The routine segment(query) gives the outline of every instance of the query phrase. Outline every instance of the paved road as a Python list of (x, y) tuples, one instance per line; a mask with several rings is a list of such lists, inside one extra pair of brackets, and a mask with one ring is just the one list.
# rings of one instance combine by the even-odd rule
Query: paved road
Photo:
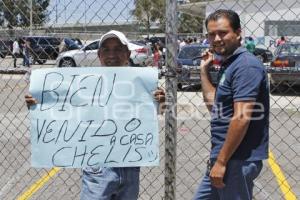
[[(0, 74), (0, 100), (2, 103), (0, 107), (0, 160), (1, 164), (0, 171), (0, 199), (15, 199), (45, 174), (48, 169), (34, 169), (30, 167), (30, 144), (28, 112), (23, 99), (25, 93), (27, 93), (28, 83), (26, 75), (18, 75)], [(209, 114), (202, 102), (201, 92), (178, 92), (178, 148), (177, 152), (178, 156), (177, 169), (177, 199), (191, 199), (200, 179), (204, 173), (205, 167), (205, 161), (208, 156), (210, 146), (209, 137)], [(274, 153), (277, 162), (296, 196), (300, 197), (300, 175), (299, 171), (300, 161), (300, 139), (299, 134), (300, 114), (299, 110), (300, 100), (300, 96), (284, 96), (277, 95), (271, 97), (270, 149)], [(47, 182), (41, 189), (34, 193), (31, 199), (79, 199), (78, 194), (80, 190), (80, 170), (67, 169), (59, 171), (55, 178)], [(164, 117), (160, 117), (161, 125), (160, 144), (161, 166), (153, 168), (143, 168), (141, 176), (140, 199), (146, 200), (153, 199), (161, 199), (164, 195), (164, 178), (163, 174), (164, 166), (164, 140), (163, 127)], [(256, 182), (255, 193), (255, 199), (284, 199), (275, 177), (267, 162), (265, 166), (261, 175)], [(53, 61), (42, 66), (34, 64), (33, 69), (38, 68), (53, 67)], [(0, 62), (0, 68), (3, 68), (3, 63), (7, 66), (12, 60), (8, 58)], [(159, 82), (164, 87), (164, 78)]]

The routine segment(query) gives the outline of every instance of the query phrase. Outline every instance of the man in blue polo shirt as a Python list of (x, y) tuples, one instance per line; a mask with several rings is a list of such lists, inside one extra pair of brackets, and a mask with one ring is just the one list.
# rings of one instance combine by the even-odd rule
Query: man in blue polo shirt
[[(241, 28), (239, 16), (233, 10), (217, 10), (208, 16), (206, 23), (211, 50), (204, 53), (204, 59), (201, 64), (201, 81), (204, 100), (209, 111), (211, 111), (211, 153), (207, 172), (195, 194), (194, 199), (209, 200), (225, 199), (236, 200), (248, 200), (252, 199), (253, 193), (254, 180), (259, 174), (262, 168), (262, 160), (268, 159), (269, 123), (269, 92), (267, 74), (262, 63), (256, 57), (241, 46)], [(213, 60), (216, 55), (222, 57), (218, 86), (216, 88), (212, 83), (208, 71), (213, 64)]]

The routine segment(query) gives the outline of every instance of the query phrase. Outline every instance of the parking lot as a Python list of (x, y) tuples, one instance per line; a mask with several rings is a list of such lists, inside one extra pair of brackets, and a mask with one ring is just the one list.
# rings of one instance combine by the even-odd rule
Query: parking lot
[[(0, 199), (26, 199), (26, 195), (32, 199), (79, 199), (80, 183), (80, 169), (63, 169), (59, 170), (43, 169), (35, 169), (30, 167), (30, 144), (28, 110), (25, 105), (24, 96), (28, 89), (28, 75), (11, 74), (0, 74), (0, 88), (1, 94), (0, 99), (2, 103), (0, 116), (0, 128), (1, 132), (0, 143), (1, 152), (0, 157), (1, 166), (0, 171)], [(263, 171), (255, 184), (255, 199), (286, 199), (300, 196), (300, 175), (299, 171), (300, 161), (299, 153), (300, 149), (300, 109), (300, 95), (290, 94), (283, 96), (279, 93), (271, 95), (270, 134), (270, 155), (275, 158), (265, 161)], [(177, 199), (191, 199), (200, 179), (204, 174), (210, 146), (209, 137), (209, 114), (204, 106), (201, 91), (195, 91), (189, 89), (177, 93), (178, 103), (177, 109), (178, 113), (177, 160)], [(142, 168), (140, 191), (140, 199), (161, 199), (164, 195), (164, 117), (160, 115), (160, 153), (161, 161), (159, 167), (149, 168)], [(9, 56), (0, 60), (0, 70), (12, 69), (13, 59)], [(31, 69), (54, 67), (55, 61), (48, 61), (43, 65), (32, 65)], [(162, 78), (159, 83), (163, 88), (165, 79)], [(17, 63), (21, 66), (21, 58)], [(18, 69), (27, 69), (22, 66)]]

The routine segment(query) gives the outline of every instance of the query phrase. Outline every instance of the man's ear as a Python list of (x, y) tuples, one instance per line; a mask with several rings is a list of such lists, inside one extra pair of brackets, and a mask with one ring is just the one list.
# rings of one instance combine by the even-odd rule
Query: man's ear
[(241, 39), (242, 35), (241, 37), (242, 32), (240, 27), (239, 29), (238, 29), (235, 31), (237, 35), (237, 39), (241, 41), (242, 37)]

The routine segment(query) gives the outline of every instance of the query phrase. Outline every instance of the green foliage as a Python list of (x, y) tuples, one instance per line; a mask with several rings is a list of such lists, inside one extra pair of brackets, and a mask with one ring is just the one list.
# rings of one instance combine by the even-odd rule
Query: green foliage
[[(183, 33), (202, 33), (203, 31), (203, 22), (205, 19), (205, 13), (199, 16), (190, 15), (186, 13), (180, 13), (178, 19), (179, 26), (178, 27), (178, 32)], [(190, 0), (190, 3), (203, 2), (208, 0)]]
[[(150, 28), (152, 23), (155, 22), (159, 22), (160, 27), (161, 31), (165, 31), (166, 9), (165, 0), (135, 0), (135, 8), (132, 12), (132, 13), (136, 18), (138, 22), (139, 26), (146, 30), (147, 33), (150, 33)], [(204, 15), (202, 16), (194, 16), (184, 13), (178, 13), (178, 32), (185, 33), (191, 33), (198, 32), (196, 33), (202, 32), (202, 24), (204, 19)], [(202, 1), (200, 0), (190, 0), (191, 3), (198, 2)]]
[[(25, 27), (30, 25), (30, 0), (1, 0), (0, 3), (0, 26), (4, 25), (5, 19), (8, 23), (8, 27), (18, 26)], [(32, 16), (34, 25), (43, 25), (48, 19), (48, 15), (47, 8), (49, 5), (49, 1), (51, 0), (32, 0), (32, 11), (33, 15)]]
[(165, 13), (165, 0), (135, 0), (135, 9), (131, 13), (135, 16), (139, 23), (139, 25), (146, 29), (149, 34), (150, 31), (151, 23), (155, 22), (159, 22), (161, 27), (164, 27)]
[(179, 22), (178, 32), (181, 33), (198, 33), (202, 32), (202, 25), (204, 18), (205, 17), (199, 17), (190, 15), (185, 13), (181, 13), (178, 20)]

